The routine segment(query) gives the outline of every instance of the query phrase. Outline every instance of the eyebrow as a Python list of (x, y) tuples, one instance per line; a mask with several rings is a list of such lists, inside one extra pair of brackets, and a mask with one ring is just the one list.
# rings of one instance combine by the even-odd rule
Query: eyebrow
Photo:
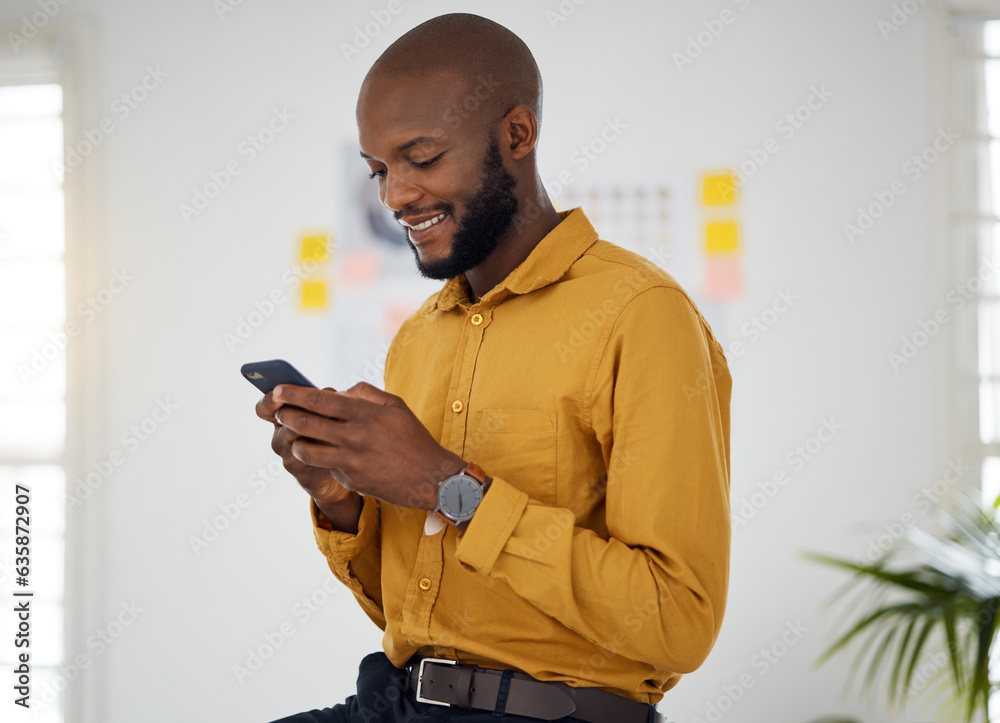
[[(401, 153), (409, 149), (414, 146), (426, 143), (434, 143), (439, 142), (440, 139), (432, 136), (422, 136), (413, 139), (399, 146), (395, 149), (395, 153)], [(359, 151), (361, 157), (370, 160), (374, 158), (363, 151)]]

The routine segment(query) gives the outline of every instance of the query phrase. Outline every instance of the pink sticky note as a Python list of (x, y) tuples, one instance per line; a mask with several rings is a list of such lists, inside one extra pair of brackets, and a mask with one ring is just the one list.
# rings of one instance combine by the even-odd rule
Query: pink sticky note
[(375, 282), (381, 273), (381, 256), (378, 251), (370, 250), (346, 252), (343, 257), (341, 275), (344, 282), (352, 284), (367, 285)]
[(707, 298), (718, 299), (731, 299), (741, 296), (743, 292), (743, 283), (742, 264), (739, 257), (724, 257), (717, 256), (708, 258), (705, 262), (704, 293)]
[(408, 302), (391, 302), (386, 304), (383, 311), (382, 328), (382, 333), (384, 337), (389, 338), (395, 336), (404, 321), (410, 317), (417, 309), (419, 305), (415, 305)]

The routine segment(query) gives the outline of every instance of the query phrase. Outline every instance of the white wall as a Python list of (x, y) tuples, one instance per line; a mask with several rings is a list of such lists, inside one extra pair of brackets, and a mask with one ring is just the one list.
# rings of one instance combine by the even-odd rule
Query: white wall
[[(811, 87), (825, 85), (834, 95), (746, 185), (740, 211), (745, 233), (746, 294), (715, 313), (723, 345), (746, 339), (739, 327), (771, 305), (776, 289), (790, 289), (800, 300), (734, 364), (732, 494), (735, 509), (779, 469), (790, 473), (790, 482), (734, 536), (730, 604), (720, 639), (708, 662), (667, 695), (660, 708), (672, 721), (691, 721), (746, 673), (754, 683), (723, 721), (803, 721), (839, 711), (870, 721), (886, 720), (855, 697), (843, 698), (844, 660), (814, 671), (812, 664), (832, 637), (820, 603), (844, 578), (802, 560), (801, 550), (860, 553), (881, 525), (911, 509), (912, 491), (938, 477), (958, 451), (949, 440), (945, 369), (951, 329), (896, 374), (885, 358), (938, 305), (949, 282), (941, 231), (942, 165), (912, 185), (875, 227), (852, 246), (841, 227), (946, 125), (938, 42), (943, 33), (942, 13), (931, 2), (886, 40), (875, 25), (891, 13), (890, 1), (795, 2), (791, 0), (679, 3), (589, 0), (554, 28), (544, 16), (558, 2), (402, 0), (403, 11), (349, 64), (338, 49), (382, 2), (245, 2), (220, 19), (210, 2), (73, 0), (57, 16), (58, 23), (90, 29), (90, 99), (83, 127), (91, 127), (154, 65), (170, 74), (77, 171), (90, 183), (83, 222), (73, 229), (87, 260), (73, 272), (81, 294), (99, 289), (123, 266), (136, 278), (88, 329), (80, 345), (86, 364), (87, 429), (74, 477), (115, 449), (127, 450), (126, 461), (73, 519), (76, 592), (69, 655), (133, 599), (145, 612), (69, 689), (83, 722), (263, 720), (340, 701), (352, 690), (359, 658), (379, 647), (380, 635), (346, 592), (337, 589), (307, 621), (295, 606), (330, 578), (312, 539), (304, 494), (285, 476), (258, 495), (248, 478), (270, 461), (269, 428), (252, 415), (256, 396), (236, 372), (242, 361), (283, 356), (323, 383), (346, 387), (347, 378), (326, 378), (338, 340), (329, 338), (330, 317), (306, 318), (287, 303), (241, 347), (231, 353), (221, 337), (279, 282), (302, 230), (337, 227), (339, 148), (355, 134), (353, 111), (357, 87), (368, 66), (393, 38), (431, 16), (460, 9), (483, 13), (516, 31), (536, 53), (546, 83), (546, 105), (540, 159), (544, 179), (552, 177), (609, 116), (626, 120), (630, 128), (599, 161), (601, 173), (686, 173), (738, 163), (775, 132), (775, 121), (807, 99)], [(297, 119), (204, 213), (186, 224), (177, 210), (277, 108), (287, 106)], [(188, 538), (242, 492), (253, 502), (208, 550), (195, 556)], [(297, 631), (262, 669), (240, 685), (232, 668), (286, 621)], [(671, 56), (726, 7), (736, 20), (682, 73)], [(831, 416), (844, 428), (799, 472), (785, 458)], [(179, 408), (133, 453), (120, 437), (167, 397)], [(809, 629), (766, 674), (754, 655), (780, 640), (788, 622)], [(15, 26), (39, 7), (30, 0), (4, 0), (0, 21)], [(897, 720), (929, 720), (916, 711)]]

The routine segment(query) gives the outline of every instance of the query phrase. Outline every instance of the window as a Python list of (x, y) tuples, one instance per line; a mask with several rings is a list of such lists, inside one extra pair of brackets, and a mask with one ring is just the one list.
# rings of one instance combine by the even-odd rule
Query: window
[(983, 261), (982, 271), (970, 279), (978, 296), (978, 322), (979, 430), (984, 449), (982, 465), (982, 497), (984, 504), (994, 504), (1000, 494), (1000, 273), (997, 268), (1000, 263), (1000, 21), (984, 22), (982, 30), (983, 79), (982, 86), (986, 131), (980, 156), (988, 171), (980, 175), (983, 179), (987, 221), (979, 225), (979, 254)]
[[(953, 230), (955, 243), (955, 284), (949, 292), (967, 300), (968, 323), (960, 327), (956, 340), (958, 344), (959, 380), (956, 425), (962, 449), (969, 449), (980, 467), (980, 493), (983, 506), (994, 505), (1000, 496), (1000, 3), (990, 2), (975, 6), (962, 0), (953, 0), (951, 32), (957, 45), (952, 90), (952, 112), (966, 139), (966, 152), (954, 158)], [(1000, 694), (992, 694), (989, 703), (989, 718), (1000, 716)], [(989, 663), (993, 678), (1000, 667), (997, 650)]]
[[(9, 696), (15, 683), (15, 654), (30, 653), (31, 705), (39, 722), (60, 723), (64, 720), (61, 696), (54, 696), (51, 684), (64, 660), (63, 636), (66, 405), (66, 314), (64, 197), (60, 167), (63, 146), (62, 87), (56, 84), (0, 86), (0, 494), (6, 495), (0, 510), (6, 511), (0, 522), (0, 577), (5, 591), (32, 593), (31, 597), (8, 597), (4, 602), (4, 630), (17, 631), (18, 623), (11, 600), (30, 602), (30, 647), (15, 648), (9, 639), (0, 648), (0, 678)], [(18, 486), (28, 489), (29, 570), (26, 576), (15, 557), (15, 492)]]

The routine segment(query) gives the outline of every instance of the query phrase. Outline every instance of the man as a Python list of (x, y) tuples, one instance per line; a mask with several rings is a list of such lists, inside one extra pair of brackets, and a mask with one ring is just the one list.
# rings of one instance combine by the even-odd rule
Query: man
[(672, 277), (639, 256), (599, 239), (581, 210), (556, 213), (537, 174), (535, 152), (541, 118), (541, 81), (535, 61), (522, 41), (502, 26), (474, 15), (456, 14), (434, 18), (403, 35), (376, 61), (362, 84), (357, 106), (360, 148), (384, 203), (405, 228), (421, 274), (446, 281), (400, 329), (386, 357), (385, 392), (363, 383), (343, 392), (282, 385), (258, 402), (257, 414), (275, 425), (272, 447), (309, 495), (318, 546), (370, 618), (384, 630), (383, 650), (362, 660), (357, 694), (341, 705), (294, 716), (285, 721), (454, 720), (556, 720), (625, 723), (661, 720), (653, 707), (683, 674), (699, 667), (714, 644), (725, 610), (729, 556), (729, 410), (731, 379), (722, 350), (700, 312)]

